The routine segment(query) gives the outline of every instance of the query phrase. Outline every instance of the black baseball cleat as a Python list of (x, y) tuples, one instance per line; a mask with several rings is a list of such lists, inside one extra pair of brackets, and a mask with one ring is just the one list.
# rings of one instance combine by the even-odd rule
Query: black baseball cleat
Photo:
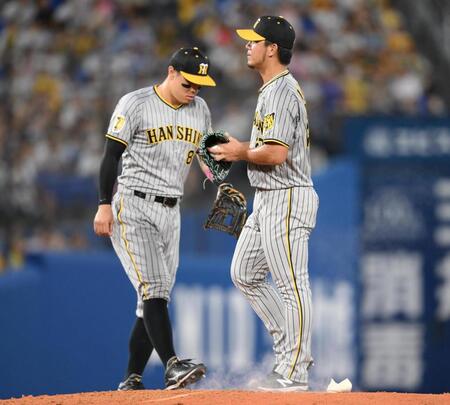
[(191, 362), (191, 359), (180, 360), (176, 357), (173, 357), (168, 361), (165, 373), (165, 380), (166, 390), (172, 390), (186, 387), (187, 385), (195, 383), (205, 376), (206, 371), (206, 367), (203, 363), (196, 364)]
[(121, 382), (118, 387), (118, 391), (138, 390), (142, 390), (145, 389), (145, 388), (142, 382), (142, 376), (134, 373), (131, 373), (125, 381)]

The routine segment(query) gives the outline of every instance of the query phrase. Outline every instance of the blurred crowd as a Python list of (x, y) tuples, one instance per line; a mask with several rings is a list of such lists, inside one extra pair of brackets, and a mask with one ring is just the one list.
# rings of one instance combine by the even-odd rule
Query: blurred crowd
[[(433, 68), (418, 51), (399, 14), (384, 0), (56, 0), (11, 0), (0, 2), (0, 251), (0, 268), (6, 264), (20, 266), (22, 253), (47, 249), (86, 248), (92, 245), (88, 231), (96, 206), (96, 179), (109, 117), (118, 99), (127, 92), (160, 82), (165, 75), (167, 62), (172, 52), (182, 46), (197, 46), (208, 54), (212, 63), (210, 72), (218, 84), (217, 88), (200, 90), (212, 110), (214, 128), (227, 130), (241, 140), (249, 137), (260, 77), (246, 67), (244, 43), (235, 35), (234, 29), (252, 26), (258, 16), (270, 14), (283, 15), (296, 28), (297, 40), (290, 68), (305, 92), (313, 142), (312, 153), (314, 170), (321, 168), (341, 150), (340, 122), (344, 116), (370, 114), (444, 115), (448, 110), (433, 81)], [(202, 178), (199, 169), (193, 169), (186, 186), (185, 207), (201, 206)], [(237, 164), (233, 173), (234, 178), (245, 190), (245, 164)]]

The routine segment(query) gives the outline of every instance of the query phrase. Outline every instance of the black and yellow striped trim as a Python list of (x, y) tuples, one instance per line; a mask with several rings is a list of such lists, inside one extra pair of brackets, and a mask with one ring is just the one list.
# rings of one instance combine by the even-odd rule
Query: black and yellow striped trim
[(282, 72), (275, 76), (262, 86), (259, 90), (259, 92), (263, 91), (265, 88), (279, 78), (284, 76), (290, 73), (288, 69), (287, 69), (283, 71)]
[(123, 145), (128, 146), (128, 143), (125, 141), (110, 134), (105, 134), (106, 138), (116, 141), (123, 144)]
[(263, 140), (263, 143), (273, 143), (281, 145), (287, 148), (289, 148), (289, 144), (286, 143), (282, 141), (281, 140), (268, 138)]
[(148, 283), (143, 282), (142, 275), (138, 268), (133, 254), (130, 249), (128, 240), (126, 238), (126, 233), (125, 229), (126, 229), (125, 225), (121, 218), (121, 214), (123, 209), (123, 195), (120, 201), (120, 208), (118, 212), (117, 216), (121, 229), (121, 237), (124, 242), (125, 248), (138, 278), (139, 282), (143, 287), (143, 300), (149, 298), (147, 293)]
[(155, 93), (162, 102), (172, 108), (176, 110), (182, 107), (183, 105), (184, 104), (180, 104), (177, 106), (172, 104), (163, 98), (161, 94), (159, 92), (156, 85), (152, 87), (154, 88)]
[(300, 329), (299, 334), (296, 355), (290, 370), (288, 378), (291, 378), (298, 360), (301, 350), (301, 345), (303, 330), (303, 310), (294, 270), (292, 259), (292, 254), (290, 244), (290, 220), (292, 205), (292, 187), (288, 191), (288, 208), (286, 218), (286, 248), (291, 276), (298, 308)]

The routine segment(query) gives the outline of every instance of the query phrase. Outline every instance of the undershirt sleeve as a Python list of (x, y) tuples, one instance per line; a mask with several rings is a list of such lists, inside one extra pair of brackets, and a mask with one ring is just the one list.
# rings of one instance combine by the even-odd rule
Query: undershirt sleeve
[(126, 147), (123, 143), (107, 138), (105, 144), (104, 151), (101, 162), (99, 177), (99, 205), (106, 204), (111, 204), (113, 188), (116, 181), (119, 162), (122, 154)]

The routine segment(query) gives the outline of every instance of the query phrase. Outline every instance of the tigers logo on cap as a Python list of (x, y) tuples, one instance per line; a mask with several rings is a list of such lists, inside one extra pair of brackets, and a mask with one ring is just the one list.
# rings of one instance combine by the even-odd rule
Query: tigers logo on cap
[(212, 77), (208, 75), (209, 63), (208, 57), (202, 53), (200, 51), (197, 47), (191, 48), (182, 48), (173, 54), (168, 64), (178, 71), (179, 71), (184, 78), (190, 82), (196, 84), (203, 86), (215, 86), (216, 84)]
[(209, 64), (203, 63), (202, 62), (199, 66), (199, 69), (198, 74), (203, 75), (207, 75), (208, 65)]

